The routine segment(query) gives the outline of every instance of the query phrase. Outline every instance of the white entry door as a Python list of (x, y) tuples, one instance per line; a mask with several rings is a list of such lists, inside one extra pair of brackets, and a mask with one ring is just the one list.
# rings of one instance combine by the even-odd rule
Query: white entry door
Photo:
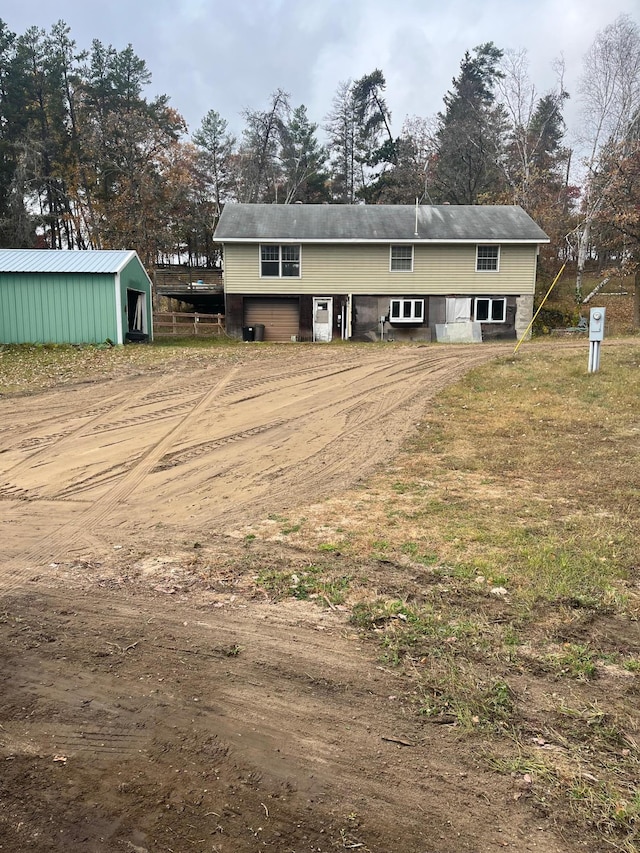
[(319, 342), (328, 342), (332, 340), (333, 297), (327, 298), (313, 297), (313, 340)]

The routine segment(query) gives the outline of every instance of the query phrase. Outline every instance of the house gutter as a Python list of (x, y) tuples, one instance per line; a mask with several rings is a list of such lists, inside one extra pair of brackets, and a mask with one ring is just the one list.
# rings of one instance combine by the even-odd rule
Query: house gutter
[(261, 237), (228, 238), (214, 237), (215, 241), (224, 244), (228, 243), (249, 244), (271, 243), (288, 244), (375, 245), (399, 244), (424, 245), (492, 245), (536, 245), (550, 243), (550, 238), (520, 239), (485, 238), (481, 237), (475, 238), (453, 239), (402, 238), (391, 236), (369, 239), (305, 238), (265, 236)]

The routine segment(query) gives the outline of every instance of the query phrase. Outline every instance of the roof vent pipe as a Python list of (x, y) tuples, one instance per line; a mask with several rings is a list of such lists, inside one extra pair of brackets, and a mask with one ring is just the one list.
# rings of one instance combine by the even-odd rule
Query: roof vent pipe
[(415, 219), (415, 227), (414, 236), (417, 237), (419, 236), (418, 229), (418, 210), (419, 200), (417, 196), (416, 198)]

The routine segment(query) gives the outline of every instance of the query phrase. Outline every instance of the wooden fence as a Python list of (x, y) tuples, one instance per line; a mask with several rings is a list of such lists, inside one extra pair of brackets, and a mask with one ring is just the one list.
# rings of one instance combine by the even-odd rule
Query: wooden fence
[(185, 313), (171, 312), (159, 312), (154, 314), (153, 323), (155, 337), (173, 336), (178, 337), (201, 336), (218, 336), (224, 333), (224, 314)]

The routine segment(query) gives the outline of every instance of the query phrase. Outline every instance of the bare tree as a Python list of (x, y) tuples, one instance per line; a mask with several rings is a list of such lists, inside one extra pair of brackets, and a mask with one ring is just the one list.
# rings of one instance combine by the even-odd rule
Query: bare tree
[(497, 80), (496, 87), (511, 125), (506, 153), (501, 160), (507, 181), (512, 191), (514, 203), (529, 207), (532, 194), (542, 178), (547, 180), (551, 173), (557, 171), (570, 154), (561, 144), (565, 130), (562, 112), (564, 100), (569, 97), (563, 85), (564, 67), (562, 62), (556, 62), (557, 83), (554, 89), (540, 96), (529, 77), (527, 51), (505, 51), (501, 66), (502, 76)]
[(580, 141), (585, 152), (583, 163), (585, 171), (583, 198), (583, 222), (578, 231), (578, 255), (576, 285), (576, 299), (581, 301), (583, 276), (589, 249), (592, 225), (606, 200), (609, 180), (603, 177), (606, 172), (612, 180), (616, 171), (608, 162), (605, 170), (605, 160), (611, 156), (611, 151), (616, 151), (621, 161), (627, 157), (627, 149), (640, 106), (640, 28), (628, 15), (622, 15), (613, 23), (598, 33), (584, 60), (584, 69), (579, 89), (582, 104)]
[(267, 110), (257, 111), (245, 110), (243, 114), (246, 124), (243, 134), (243, 143), (240, 150), (243, 178), (242, 201), (249, 202), (270, 201), (272, 192), (276, 192), (280, 174), (280, 167), (278, 159), (281, 130), (288, 120), (291, 112), (288, 93), (279, 89), (271, 95)]

